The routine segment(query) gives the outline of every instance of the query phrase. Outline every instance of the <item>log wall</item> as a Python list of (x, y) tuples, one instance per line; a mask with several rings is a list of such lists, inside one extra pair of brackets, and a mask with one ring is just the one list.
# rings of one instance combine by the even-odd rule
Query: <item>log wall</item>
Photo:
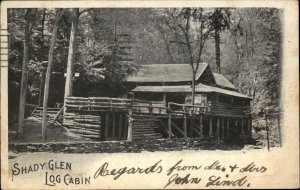
[(65, 113), (64, 118), (63, 125), (69, 128), (70, 131), (79, 135), (86, 138), (92, 138), (90, 139), (100, 140), (101, 130), (101, 117), (96, 115), (92, 115), (76, 113), (72, 113), (68, 112), (70, 113)]

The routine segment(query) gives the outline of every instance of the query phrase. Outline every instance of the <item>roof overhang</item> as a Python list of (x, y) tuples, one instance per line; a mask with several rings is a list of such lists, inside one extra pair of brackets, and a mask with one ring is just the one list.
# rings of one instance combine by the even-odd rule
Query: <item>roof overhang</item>
[[(192, 87), (189, 85), (180, 85), (176, 86), (139, 86), (133, 89), (132, 92), (152, 92), (165, 93), (163, 92), (170, 93), (191, 93), (192, 91)], [(198, 93), (218, 93), (227, 95), (232, 96), (248, 99), (252, 99), (252, 98), (244, 94), (234, 91), (224, 89), (216, 87), (204, 85), (205, 84), (199, 84), (195, 86), (195, 92)]]
[[(126, 80), (126, 82), (139, 83), (151, 82), (155, 83), (168, 82), (185, 82), (192, 81), (192, 69), (191, 65), (187, 64), (150, 64), (148, 65), (142, 65), (137, 72), (129, 76)], [(196, 80), (198, 80), (208, 66), (208, 64), (206, 63), (200, 63), (196, 75)]]

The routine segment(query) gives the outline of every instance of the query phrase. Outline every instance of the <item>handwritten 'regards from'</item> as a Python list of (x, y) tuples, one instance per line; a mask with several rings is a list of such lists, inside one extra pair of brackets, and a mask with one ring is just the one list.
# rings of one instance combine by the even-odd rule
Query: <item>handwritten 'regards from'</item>
[[(218, 160), (210, 164), (204, 166), (200, 165), (186, 165), (182, 164), (184, 160), (180, 160), (175, 164), (166, 170), (167, 176), (171, 176), (164, 187), (165, 188), (172, 184), (178, 185), (195, 184), (199, 184), (202, 180), (206, 187), (213, 186), (223, 186), (250, 187), (251, 184), (247, 178), (250, 173), (263, 173), (267, 171), (267, 168), (264, 166), (256, 166), (254, 162), (249, 163), (245, 166), (238, 166), (237, 164), (227, 165), (228, 166), (222, 165)], [(100, 177), (113, 176), (114, 181), (124, 175), (149, 174), (161, 174), (164, 170), (161, 164), (162, 160), (160, 160), (154, 164), (150, 166), (145, 168), (137, 167), (126, 167), (109, 169), (109, 164), (110, 163), (106, 162), (100, 166), (97, 170), (94, 175), (94, 180)], [(220, 175), (211, 175), (205, 180), (199, 177), (193, 177), (191, 173), (185, 173), (183, 177), (180, 172), (187, 171), (198, 171), (196, 170), (203, 171), (208, 170), (221, 172), (223, 175), (216, 173)], [(243, 173), (242, 177), (235, 179), (230, 178), (229, 174), (235, 173)]]

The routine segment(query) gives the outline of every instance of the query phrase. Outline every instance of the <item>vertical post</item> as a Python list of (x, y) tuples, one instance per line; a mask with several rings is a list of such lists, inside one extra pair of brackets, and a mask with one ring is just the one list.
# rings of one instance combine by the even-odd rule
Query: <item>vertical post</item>
[(164, 92), (163, 95), (163, 101), (165, 106), (167, 106), (166, 103), (166, 92)]
[(278, 128), (279, 142), (279, 143), (280, 148), (282, 144), (281, 139), (281, 134), (280, 121), (280, 113), (277, 117), (278, 121)]
[(132, 108), (129, 108), (128, 115), (128, 126), (127, 135), (127, 139), (128, 141), (132, 141)]
[(169, 113), (168, 118), (168, 139), (171, 139), (172, 132), (171, 123), (171, 113)]
[(127, 136), (128, 130), (127, 132), (128, 126), (128, 119), (125, 118), (127, 118), (125, 114), (124, 116), (124, 124), (123, 131), (122, 129), (124, 136), (123, 134), (123, 138), (125, 138), (126, 140)]
[(253, 137), (252, 136), (252, 117), (250, 116), (249, 120), (250, 118), (250, 134), (249, 138)]
[(152, 102), (150, 102), (149, 105), (149, 112), (151, 116), (152, 114)]
[[(238, 130), (238, 120), (239, 119), (235, 118), (234, 130)], [(239, 133), (239, 135), (240, 135), (240, 134)]]
[(122, 119), (123, 121), (122, 117), (122, 113), (120, 113), (119, 118), (119, 123), (118, 130), (118, 134), (119, 140), (121, 138), (122, 128)]
[(106, 113), (105, 122), (106, 123), (105, 126), (105, 141), (107, 139), (108, 135), (109, 125), (108, 127), (109, 123), (109, 115), (110, 114)]
[(244, 135), (244, 120), (245, 119), (241, 118), (241, 134)]
[(267, 134), (267, 147), (269, 151), (269, 131), (268, 127), (267, 114), (265, 114), (266, 130)]
[(194, 123), (194, 121), (192, 117), (191, 119), (190, 127), (189, 136), (192, 137), (193, 137)]
[(247, 121), (248, 121), (248, 127), (247, 125), (248, 129), (248, 138), (251, 138), (251, 132), (252, 134), (251, 129), (251, 117), (249, 117)]
[(225, 129), (224, 122), (224, 118), (223, 116), (221, 120), (222, 124), (222, 139), (226, 138), (225, 137)]
[(209, 137), (212, 137), (212, 132), (213, 128), (212, 130), (213, 126), (212, 116), (210, 117), (209, 130)]
[(112, 105), (112, 100), (110, 100), (110, 111), (112, 111), (113, 110)]
[(184, 125), (184, 138), (187, 138), (187, 118), (185, 114), (184, 116), (184, 121), (183, 119)]
[(221, 140), (220, 139), (220, 134), (219, 136), (220, 132), (219, 130), (220, 128), (220, 118), (217, 118), (217, 141)]
[(200, 136), (201, 138), (203, 133), (202, 130), (203, 132), (202, 127), (203, 129), (202, 122), (202, 116), (200, 114), (200, 118), (199, 122), (200, 130), (199, 128), (200, 132)]
[(113, 122), (112, 131), (112, 137), (114, 138), (115, 137), (116, 127), (116, 117), (115, 113), (113, 113), (112, 124)]
[(229, 136), (229, 125), (230, 119), (228, 117), (227, 122), (227, 139)]

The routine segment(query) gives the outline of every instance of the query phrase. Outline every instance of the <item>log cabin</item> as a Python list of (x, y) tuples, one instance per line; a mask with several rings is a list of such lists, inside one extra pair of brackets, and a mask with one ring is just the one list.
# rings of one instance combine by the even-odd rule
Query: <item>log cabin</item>
[[(199, 124), (202, 127), (208, 126), (206, 131), (200, 130), (201, 135), (206, 134), (206, 136), (214, 136), (218, 138), (231, 135), (231, 139), (237, 136), (246, 137), (251, 137), (251, 128), (250, 105), (251, 98), (244, 94), (240, 93), (234, 85), (221, 74), (213, 73), (208, 63), (200, 63), (195, 78), (195, 96), (194, 105), (200, 107), (197, 109), (204, 108), (206, 117), (202, 118), (207, 120), (205, 125)], [(192, 105), (192, 67), (188, 64), (150, 64), (148, 65), (142, 65), (140, 69), (135, 73), (127, 78), (126, 83), (130, 92), (128, 96), (132, 98), (151, 101), (158, 106), (166, 106), (170, 108), (170, 105)], [(194, 131), (192, 127), (190, 134), (191, 137)], [(183, 132), (183, 134), (184, 137), (189, 136)], [(183, 121), (183, 126), (187, 125)], [(232, 126), (230, 131), (228, 126)], [(219, 127), (223, 128), (219, 131)], [(193, 117), (190, 121), (193, 122)], [(226, 124), (227, 129), (224, 128)]]
[(73, 132), (79, 133), (81, 136), (97, 140), (138, 140), (168, 138), (210, 138), (218, 140), (245, 138), (251, 138), (252, 122), (251, 124), (250, 104), (251, 98), (239, 92), (236, 87), (221, 74), (213, 73), (210, 67), (207, 63), (201, 63), (197, 71), (195, 78), (195, 103), (192, 105), (192, 69), (190, 65), (186, 64), (159, 64), (143, 65), (134, 73), (126, 79), (125, 84), (128, 90), (127, 98), (89, 97), (67, 97), (65, 105), (66, 111), (63, 124)]
[[(192, 69), (190, 65), (186, 64), (152, 64), (150, 65), (144, 65), (134, 74), (128, 77), (126, 81), (129, 91), (133, 98), (152, 101), (155, 103), (167, 106), (169, 102), (173, 102), (181, 104), (192, 104)], [(222, 75), (211, 71), (210, 66), (206, 63), (200, 63), (195, 80), (195, 105), (201, 105), (209, 107), (212, 114), (226, 116), (244, 116), (249, 110), (251, 98), (246, 95), (239, 93), (236, 87)]]

